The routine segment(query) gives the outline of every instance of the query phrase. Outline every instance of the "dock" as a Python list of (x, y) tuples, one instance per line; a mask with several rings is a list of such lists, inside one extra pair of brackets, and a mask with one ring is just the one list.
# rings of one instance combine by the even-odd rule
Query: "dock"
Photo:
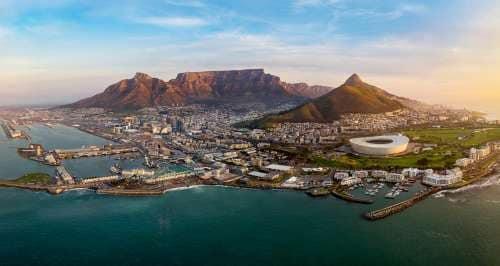
[(364, 204), (373, 204), (374, 202), (373, 200), (369, 199), (362, 199), (356, 198), (349, 194), (345, 193), (341, 193), (334, 190), (331, 191), (331, 192), (333, 196), (334, 196), (340, 199), (350, 202)]
[(26, 133), (21, 130), (15, 129), (13, 125), (7, 121), (2, 121), (1, 124), (2, 129), (3, 129), (6, 136), (10, 139), (29, 139), (29, 137)]
[(63, 183), (72, 185), (76, 183), (75, 182), (74, 177), (70, 175), (66, 168), (63, 166), (57, 166), (56, 168), (56, 172), (57, 176), (61, 178), (63, 182)]
[(98, 147), (95, 146), (86, 148), (78, 149), (58, 149), (54, 150), (54, 152), (60, 160), (69, 159), (73, 159), (85, 157), (89, 157), (106, 156), (123, 154), (139, 152), (138, 148), (134, 146), (122, 145), (104, 145), (106, 146)]
[(413, 197), (409, 199), (393, 205), (377, 210), (368, 212), (364, 214), (364, 218), (371, 221), (383, 219), (391, 215), (401, 212), (406, 209), (411, 207), (417, 203), (423, 200), (429, 196), (443, 189), (441, 188), (435, 187), (418, 194)]

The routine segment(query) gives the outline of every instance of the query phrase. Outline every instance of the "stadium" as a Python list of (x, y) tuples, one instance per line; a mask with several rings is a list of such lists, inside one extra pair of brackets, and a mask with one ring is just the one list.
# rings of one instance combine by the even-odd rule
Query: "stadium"
[(378, 156), (384, 156), (400, 154), (405, 152), (408, 148), (409, 142), (409, 138), (405, 136), (401, 135), (391, 135), (389, 136), (376, 136), (370, 137), (356, 138), (350, 139), (351, 148), (355, 152), (360, 154)]

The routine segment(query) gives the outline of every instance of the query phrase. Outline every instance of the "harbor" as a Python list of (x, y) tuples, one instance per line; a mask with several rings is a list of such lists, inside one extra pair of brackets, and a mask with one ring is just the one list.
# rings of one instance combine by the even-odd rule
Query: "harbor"
[[(302, 191), (277, 189), (273, 187), (266, 189), (244, 189), (231, 185), (224, 187), (208, 183), (204, 186), (174, 183), (167, 187), (152, 185), (150, 190), (144, 191), (129, 183), (125, 195), (120, 188), (109, 188), (104, 183), (117, 181), (122, 178), (111, 172), (111, 167), (116, 164), (123, 170), (146, 168), (143, 157), (122, 160), (119, 156), (77, 158), (63, 161), (62, 165), (75, 179), (75, 184), (63, 184), (59, 186), (21, 185), (5, 180), (0, 181), (0, 196), (4, 199), (0, 203), (0, 235), (11, 243), (2, 247), (0, 260), (16, 260), (31, 264), (42, 263), (50, 264), (62, 258), (49, 251), (56, 249), (68, 252), (81, 241), (87, 241), (100, 250), (105, 250), (110, 243), (120, 249), (128, 248), (149, 256), (148, 264), (159, 264), (165, 261), (189, 257), (182, 245), (199, 242), (199, 235), (208, 235), (214, 241), (222, 241), (221, 234), (228, 227), (233, 228), (234, 233), (224, 234), (224, 240), (238, 243), (229, 256), (233, 261), (246, 258), (238, 253), (241, 248), (263, 251), (262, 243), (246, 238), (242, 242), (241, 235), (247, 230), (251, 230), (256, 238), (262, 239), (272, 235), (265, 246), (284, 245), (289, 252), (302, 244), (296, 239), (308, 235), (316, 240), (301, 250), (315, 255), (313, 261), (319, 263), (349, 256), (349, 263), (360, 265), (371, 263), (384, 264), (397, 262), (408, 265), (422, 265), (421, 260), (414, 256), (415, 252), (431, 254), (428, 259), (436, 260), (445, 258), (456, 265), (471, 265), (479, 261), (460, 253), (448, 255), (456, 249), (457, 239), (442, 237), (453, 233), (459, 239), (477, 239), (477, 224), (486, 221), (500, 221), (496, 204), (490, 203), (499, 200), (500, 191), (498, 185), (470, 195), (466, 192), (454, 195), (458, 202), (467, 199), (468, 209), (445, 198), (436, 199), (430, 196), (413, 207), (405, 209), (404, 215), (394, 215), (386, 221), (374, 223), (359, 218), (362, 213), (396, 204), (422, 188), (416, 184), (410, 187), (410, 192), (403, 192), (394, 199), (384, 198), (394, 185), (386, 184), (373, 196), (364, 193), (379, 183), (374, 181), (346, 191), (356, 198), (376, 200), (371, 204), (352, 204), (332, 196), (324, 196), (315, 200), (307, 198)], [(92, 144), (102, 144), (99, 139), (85, 135), (78, 135), (68, 140), (76, 132), (69, 128), (56, 126), (52, 129), (43, 126), (33, 125), (31, 130), (34, 140), (50, 149), (79, 147)], [(9, 179), (22, 175), (26, 172), (45, 172), (54, 176), (56, 168), (21, 158), (10, 145), (26, 146), (25, 142), (15, 144), (2, 142), (0, 148), (3, 158), (0, 179)], [(146, 249), (136, 243), (123, 241), (121, 236), (146, 230), (158, 235), (155, 239), (171, 245), (172, 249)], [(494, 224), (485, 222), (479, 233), (482, 240), (472, 245), (474, 252), (485, 257), (488, 262), (495, 261), (495, 255), (486, 249), (476, 248), (483, 242), (496, 241)], [(14, 249), (28, 248), (40, 258), (35, 262), (9, 251), (10, 247)], [(399, 251), (397, 255), (383, 256), (374, 247), (379, 245)], [(292, 265), (297, 258), (305, 259), (302, 254), (280, 257), (279, 262)], [(87, 261), (102, 261), (106, 253), (97, 251), (85, 256)], [(114, 258), (112, 263), (126, 264), (134, 257), (126, 255)], [(115, 235), (119, 241), (105, 242), (95, 240), (110, 234)], [(16, 239), (29, 238), (44, 245), (28, 245)], [(409, 247), (408, 243), (425, 243), (430, 238), (441, 240)], [(63, 264), (78, 264), (78, 261), (66, 257)], [(464, 217), (461, 223), (448, 223), (458, 216)], [(57, 142), (46, 133), (47, 129), (57, 136)], [(153, 248), (152, 240), (144, 240), (143, 244)], [(156, 260), (154, 254), (165, 254), (169, 255)], [(335, 245), (338, 252), (332, 255), (331, 245)], [(200, 256), (208, 256), (208, 251), (200, 250)], [(443, 254), (431, 253), (436, 249), (447, 252)], [(480, 216), (476, 208), (487, 209)], [(194, 258), (192, 263), (204, 263)], [(354, 242), (344, 241), (355, 238), (359, 240)], [(273, 254), (267, 261), (276, 260)], [(286, 240), (285, 245), (277, 239)], [(365, 256), (357, 256), (360, 251)], [(24, 191), (28, 189), (40, 192)], [(89, 223), (89, 216), (94, 223)], [(59, 195), (55, 197), (46, 193)], [(395, 233), (401, 237), (394, 238)]]

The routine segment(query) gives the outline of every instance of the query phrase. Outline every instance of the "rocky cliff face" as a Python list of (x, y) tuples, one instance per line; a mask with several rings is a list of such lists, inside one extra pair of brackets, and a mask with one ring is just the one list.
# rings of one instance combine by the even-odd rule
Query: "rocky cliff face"
[(316, 86), (310, 87), (306, 84), (288, 84), (281, 81), (279, 77), (265, 73), (263, 69), (249, 69), (243, 70), (193, 72), (179, 73), (176, 78), (166, 82), (143, 73), (138, 73), (131, 79), (125, 79), (108, 87), (104, 92), (91, 97), (63, 107), (77, 108), (92, 107), (100, 107), (112, 109), (136, 109), (161, 105), (170, 106), (201, 102), (210, 103), (239, 102), (259, 101), (266, 103), (274, 103), (282, 101), (299, 101), (319, 94), (328, 87)]
[(264, 73), (264, 69), (250, 69), (248, 70), (214, 71), (200, 72), (190, 72), (178, 74), (176, 79), (170, 81), (169, 83), (182, 89), (186, 93), (199, 98), (226, 98), (228, 99), (240, 97), (259, 99), (264, 99), (267, 97), (287, 97), (292, 96), (283, 90), (279, 77)]

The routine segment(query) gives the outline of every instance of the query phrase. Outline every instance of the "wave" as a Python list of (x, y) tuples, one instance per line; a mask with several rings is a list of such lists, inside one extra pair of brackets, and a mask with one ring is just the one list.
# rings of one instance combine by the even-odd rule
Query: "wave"
[(496, 174), (487, 178), (486, 180), (482, 181), (456, 189), (448, 190), (444, 190), (439, 192), (435, 194), (434, 195), (435, 198), (439, 198), (443, 197), (447, 194), (453, 194), (462, 193), (470, 191), (488, 188), (488, 187), (500, 185), (500, 174)]

